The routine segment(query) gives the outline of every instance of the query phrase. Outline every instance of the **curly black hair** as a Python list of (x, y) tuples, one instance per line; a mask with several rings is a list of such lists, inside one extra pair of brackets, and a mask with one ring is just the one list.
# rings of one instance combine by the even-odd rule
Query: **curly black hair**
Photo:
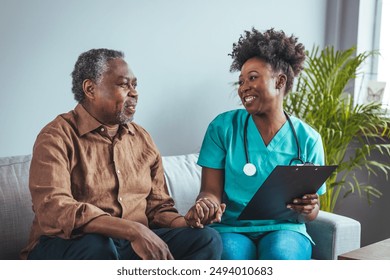
[(73, 72), (71, 73), (72, 79), (72, 90), (74, 97), (76, 101), (81, 102), (85, 99), (85, 95), (83, 89), (83, 80), (89, 79), (95, 82), (99, 82), (102, 75), (107, 69), (107, 62), (112, 59), (119, 58), (123, 59), (124, 57), (123, 52), (119, 51), (101, 48), (102, 49), (92, 49), (81, 54), (75, 64)]
[(228, 54), (234, 59), (230, 68), (230, 72), (240, 71), (244, 63), (249, 59), (255, 57), (262, 59), (271, 65), (273, 71), (282, 71), (287, 76), (286, 89), (286, 94), (292, 89), (294, 77), (298, 76), (303, 69), (303, 65), (306, 57), (305, 48), (302, 43), (298, 43), (298, 39), (294, 35), (288, 36), (282, 31), (276, 31), (272, 28), (262, 33), (254, 28), (250, 31), (244, 31), (244, 34), (240, 36), (238, 42), (233, 44), (233, 50), (231, 54)]

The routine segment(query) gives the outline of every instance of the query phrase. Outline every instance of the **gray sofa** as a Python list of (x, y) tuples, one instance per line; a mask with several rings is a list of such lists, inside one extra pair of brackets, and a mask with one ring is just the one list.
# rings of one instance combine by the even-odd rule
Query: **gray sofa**
[[(28, 186), (28, 172), (31, 159), (31, 155), (23, 155), (25, 156), (4, 157), (0, 159), (0, 260), (18, 259), (20, 250), (26, 245), (33, 216), (31, 201)], [(360, 247), (360, 238), (361, 228), (359, 222), (350, 218), (321, 211), (318, 217), (315, 221), (307, 224), (308, 230), (316, 244), (313, 249), (313, 259), (337, 259), (337, 255), (356, 249)], [(163, 161), (166, 179), (169, 191), (175, 200), (178, 209), (180, 213), (186, 213), (187, 209), (192, 205), (199, 190), (200, 184), (200, 168), (196, 163), (198, 154), (187, 154), (189, 155), (171, 156), (163, 157)]]

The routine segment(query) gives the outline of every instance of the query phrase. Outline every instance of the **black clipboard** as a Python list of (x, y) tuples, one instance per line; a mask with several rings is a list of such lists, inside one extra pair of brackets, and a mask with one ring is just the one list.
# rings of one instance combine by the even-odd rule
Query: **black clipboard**
[(298, 215), (296, 212), (286, 208), (287, 204), (292, 202), (293, 198), (299, 198), (305, 194), (316, 193), (327, 179), (337, 167), (337, 165), (325, 166), (308, 165), (286, 166), (278, 165), (271, 173), (254, 195), (239, 216), (237, 220), (283, 220), (296, 219)]

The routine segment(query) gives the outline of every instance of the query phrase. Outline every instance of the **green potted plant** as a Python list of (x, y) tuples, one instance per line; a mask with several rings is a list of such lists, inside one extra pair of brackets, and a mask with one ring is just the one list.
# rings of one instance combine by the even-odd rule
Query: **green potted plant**
[[(327, 193), (320, 197), (321, 209), (330, 212), (334, 212), (336, 203), (340, 197), (357, 191), (360, 196), (366, 195), (369, 204), (374, 197), (380, 197), (381, 193), (377, 188), (365, 182), (360, 182), (356, 176), (357, 172), (367, 172), (369, 176), (381, 172), (387, 177), (390, 169), (390, 161), (375, 161), (370, 158), (370, 154), (375, 150), (385, 155), (390, 155), (390, 145), (385, 141), (390, 135), (389, 126), (390, 120), (382, 108), (381, 104), (376, 103), (362, 104), (354, 104), (352, 95), (347, 92), (347, 88), (356, 77), (360, 68), (367, 58), (377, 53), (373, 52), (365, 52), (356, 55), (356, 49), (352, 48), (341, 51), (335, 51), (333, 47), (327, 47), (320, 51), (318, 47), (314, 47), (307, 59), (305, 69), (298, 78), (294, 92), (285, 97), (285, 107), (286, 111), (305, 121), (312, 126), (321, 134), (324, 146), (326, 165), (339, 165), (334, 173), (327, 181)], [(351, 154), (346, 152), (353, 146), (354, 150)]]

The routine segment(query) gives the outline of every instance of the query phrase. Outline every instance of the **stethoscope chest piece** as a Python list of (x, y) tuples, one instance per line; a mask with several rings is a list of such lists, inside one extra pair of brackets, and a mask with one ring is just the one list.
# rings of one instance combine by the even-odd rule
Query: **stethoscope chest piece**
[(244, 174), (248, 176), (252, 176), (255, 175), (256, 171), (256, 168), (254, 164), (250, 163), (246, 163), (243, 168), (243, 170)]

